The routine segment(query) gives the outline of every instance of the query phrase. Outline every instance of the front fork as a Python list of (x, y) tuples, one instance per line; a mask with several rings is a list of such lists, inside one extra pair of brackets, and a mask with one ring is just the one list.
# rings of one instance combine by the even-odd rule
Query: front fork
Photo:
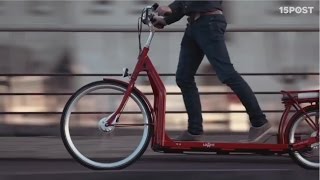
[[(106, 127), (113, 126), (120, 117), (120, 114), (123, 110), (128, 100), (133, 88), (134, 88), (136, 78), (130, 78), (130, 81), (127, 89), (126, 92), (125, 92), (121, 102), (116, 111), (108, 117), (105, 123), (105, 125)], [(124, 68), (122, 77), (129, 77), (132, 75), (128, 73), (128, 68)]]

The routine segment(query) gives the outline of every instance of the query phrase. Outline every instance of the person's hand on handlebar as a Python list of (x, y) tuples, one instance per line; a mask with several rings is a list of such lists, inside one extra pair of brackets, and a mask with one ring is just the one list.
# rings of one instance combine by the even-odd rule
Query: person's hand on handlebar
[(157, 12), (159, 16), (167, 16), (173, 13), (172, 12), (172, 11), (170, 7), (166, 6), (160, 6), (154, 11)]
[(166, 21), (165, 21), (163, 16), (155, 16), (152, 18), (152, 22), (153, 26), (159, 29), (163, 29), (165, 25), (166, 26), (167, 25)]

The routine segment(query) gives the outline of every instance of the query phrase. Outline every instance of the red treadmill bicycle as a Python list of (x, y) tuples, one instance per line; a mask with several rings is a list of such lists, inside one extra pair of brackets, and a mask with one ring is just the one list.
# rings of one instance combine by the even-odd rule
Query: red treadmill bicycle
[[(141, 41), (142, 23), (138, 24), (140, 52), (137, 63), (132, 74), (128, 74), (128, 69), (124, 70), (123, 77), (130, 77), (128, 82), (115, 79), (105, 79), (85, 85), (73, 94), (65, 105), (61, 119), (61, 134), (64, 145), (73, 158), (86, 167), (99, 170), (122, 169), (136, 161), (146, 150), (151, 140), (151, 149), (156, 152), (169, 153), (200, 152), (213, 152), (225, 154), (234, 153), (253, 153), (288, 154), (302, 167), (310, 169), (319, 169), (319, 90), (303, 91), (282, 91), (282, 101), (285, 107), (278, 130), (276, 143), (254, 143), (220, 142), (205, 141), (201, 142), (182, 142), (172, 140), (165, 130), (166, 89), (148, 55), (150, 45), (155, 32), (151, 20), (155, 13), (156, 4), (143, 9), (140, 20), (149, 27), (150, 33), (143, 49), (141, 49)], [(148, 77), (151, 86), (153, 98), (153, 105), (135, 85), (140, 74)]]

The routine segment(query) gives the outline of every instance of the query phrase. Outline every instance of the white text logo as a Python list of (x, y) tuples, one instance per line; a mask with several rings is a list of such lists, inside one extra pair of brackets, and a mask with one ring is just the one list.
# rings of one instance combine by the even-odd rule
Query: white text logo
[(280, 13), (283, 14), (312, 14), (314, 9), (314, 7), (310, 6), (309, 7), (305, 6), (301, 7), (302, 6), (295, 6), (297, 7), (291, 6), (281, 6), (280, 8), (279, 6)]

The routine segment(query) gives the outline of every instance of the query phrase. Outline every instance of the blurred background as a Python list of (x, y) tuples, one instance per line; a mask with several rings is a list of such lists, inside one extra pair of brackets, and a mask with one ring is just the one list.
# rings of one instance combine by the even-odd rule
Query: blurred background
[[(58, 136), (61, 111), (71, 93), (87, 83), (101, 79), (109, 74), (116, 78), (128, 81), (120, 76), (123, 67), (127, 67), (132, 71), (134, 67), (138, 53), (138, 41), (136, 32), (26, 32), (0, 31), (0, 136)], [(226, 40), (232, 62), (239, 73), (253, 73), (242, 76), (250, 84), (268, 118), (276, 128), (281, 116), (281, 112), (284, 108), (281, 102), (280, 90), (307, 90), (319, 88), (319, 31), (312, 32), (226, 32)], [(49, 1), (0, 1), (0, 29), (11, 27), (21, 29), (25, 28), (80, 27), (115, 29), (122, 31), (126, 29), (136, 29), (137, 21), (143, 7), (152, 4), (156, 1), (142, 0), (127, 1), (99, 0), (73, 1)], [(319, 27), (319, 1), (285, 1), (281, 0), (265, 1), (225, 1), (223, 5), (225, 14), (230, 27), (256, 27), (260, 26), (278, 28), (289, 26), (300, 28), (307, 27)], [(187, 117), (181, 95), (175, 92), (181, 92), (175, 83), (174, 75), (177, 66), (180, 43), (186, 23), (186, 18), (168, 27), (181, 29), (181, 32), (162, 32), (155, 35), (151, 48), (150, 56), (159, 73), (165, 75), (161, 77), (168, 91), (167, 103), (166, 128), (170, 131), (178, 131), (186, 128)], [(250, 126), (248, 118), (244, 108), (228, 87), (220, 83), (216, 76), (197, 76), (196, 80), (201, 92), (207, 92), (201, 95), (204, 120), (204, 127), (206, 132), (246, 132)], [(314, 6), (313, 14), (280, 14), (279, 6)], [(208, 62), (205, 58), (198, 71), (199, 74), (215, 74)], [(137, 85), (142, 92), (151, 92), (149, 85), (145, 77), (141, 77)], [(84, 74), (83, 76), (56, 76), (60, 74)], [(158, 1), (160, 5), (166, 5), (171, 1)], [(274, 73), (290, 73), (283, 75), (271, 75)], [(96, 74), (96, 76), (86, 76), (85, 74)], [(148, 98), (153, 99), (151, 94)]]

